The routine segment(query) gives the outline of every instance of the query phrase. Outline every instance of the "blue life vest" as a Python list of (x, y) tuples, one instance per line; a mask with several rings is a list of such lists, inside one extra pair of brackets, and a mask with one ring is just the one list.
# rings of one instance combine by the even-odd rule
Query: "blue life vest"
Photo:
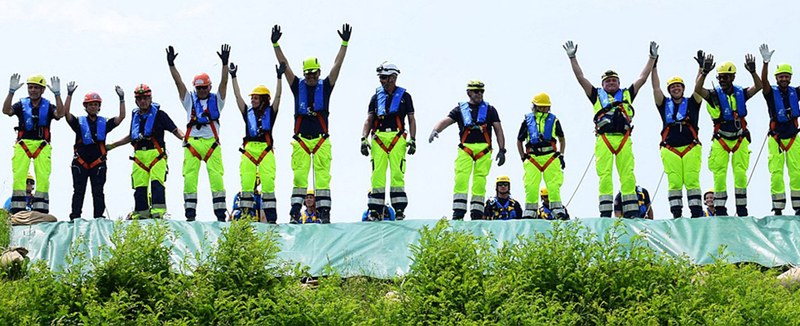
[(481, 125), (485, 124), (486, 119), (488, 111), (488, 103), (484, 101), (480, 103), (478, 111), (477, 119), (477, 123), (473, 123), (471, 114), (471, 110), (468, 102), (460, 102), (459, 105), (463, 121), (465, 128), (472, 127), (476, 125)]
[[(308, 95), (307, 96), (308, 88), (305, 82), (305, 79), (301, 79), (298, 84), (298, 99), (295, 111), (296, 114), (305, 116), (309, 115), (308, 105), (307, 101)], [(326, 106), (324, 102), (324, 93), (323, 95), (324, 87), (323, 80), (319, 80), (315, 89), (314, 98), (314, 102), (312, 110), (315, 112), (319, 112), (324, 110)]]
[(666, 124), (668, 125), (673, 124), (677, 122), (683, 122), (687, 117), (687, 111), (688, 103), (689, 99), (684, 97), (676, 113), (674, 100), (670, 98), (666, 99), (665, 104), (665, 112), (664, 110)]
[[(609, 101), (609, 94), (602, 88), (597, 88), (598, 96), (601, 106), (601, 108), (605, 108), (609, 106), (612, 102)], [(623, 91), (624, 90), (620, 89), (614, 94), (614, 102), (623, 102)]]
[(505, 204), (500, 204), (499, 200), (495, 197), (493, 204), (495, 206), (494, 215), (494, 219), (505, 220), (513, 219), (517, 218), (513, 203), (513, 199), (509, 198)]
[(259, 126), (257, 123), (257, 119), (255, 114), (255, 110), (251, 107), (248, 108), (247, 113), (247, 131), (249, 137), (255, 137), (259, 135), (259, 131), (262, 130), (266, 133), (271, 131), (272, 124), (271, 123), (271, 113), (272, 109), (270, 105), (264, 109), (264, 113), (261, 119), (261, 123)]
[(203, 125), (207, 124), (211, 121), (218, 121), (220, 116), (220, 112), (218, 107), (216, 94), (210, 93), (207, 99), (207, 111), (202, 108), (201, 100), (197, 96), (197, 92), (192, 92), (193, 106), (194, 110), (193, 115), (196, 120), (196, 124)]
[(527, 125), (529, 136), (529, 142), (534, 145), (541, 143), (539, 142), (550, 144), (552, 139), (553, 130), (555, 127), (555, 123), (556, 119), (555, 115), (548, 113), (545, 121), (544, 132), (540, 134), (536, 118), (535, 113), (528, 113), (525, 117)]
[(783, 98), (778, 87), (776, 86), (772, 86), (772, 91), (774, 95), (775, 110), (776, 115), (775, 116), (777, 121), (781, 123), (785, 123), (790, 121), (790, 119), (797, 118), (800, 114), (800, 108), (798, 105), (798, 98), (797, 94), (796, 89), (792, 87), (788, 87), (788, 97), (791, 110), (791, 116), (787, 116)]
[[(33, 111), (31, 99), (27, 97), (20, 100), (22, 105), (24, 122), (26, 131), (30, 131), (34, 130), (33, 115)], [(41, 97), (38, 109), (37, 122), (37, 127), (46, 127), (47, 125), (50, 106), (50, 102)]]
[(641, 186), (637, 186), (636, 189), (636, 193), (638, 201), (639, 207), (639, 217), (644, 218), (646, 217), (648, 209), (648, 207), (645, 203), (645, 198), (644, 193)]
[[(85, 145), (94, 144), (95, 140), (91, 131), (89, 119), (85, 115), (78, 118), (81, 131), (82, 143)], [(106, 138), (106, 118), (98, 116), (96, 119), (96, 138), (97, 142), (101, 143), (105, 142)]]
[(540, 206), (537, 213), (540, 219), (549, 220), (553, 220), (554, 218), (552, 212), (549, 208), (544, 206)]
[[(377, 103), (377, 116), (383, 116), (387, 115), (386, 108), (386, 101), (388, 96), (383, 87), (379, 87), (376, 89)], [(405, 89), (401, 87), (397, 87), (394, 93), (392, 96), (392, 100), (390, 105), (388, 114), (395, 114), (398, 109), (403, 96), (405, 92)]]
[[(715, 89), (719, 102), (721, 113), (721, 117), (726, 121), (734, 121), (734, 112), (731, 105), (728, 100), (728, 97), (725, 93), (718, 85)], [(745, 94), (743, 87), (733, 85), (734, 94), (733, 94), (736, 100), (737, 111), (739, 118), (744, 118), (747, 114)]]
[[(152, 103), (150, 108), (146, 114), (142, 114), (139, 108), (136, 108), (133, 112), (131, 124), (131, 139), (135, 141), (148, 138), (152, 135), (153, 127), (158, 109), (159, 109), (159, 105), (155, 103)], [(141, 119), (147, 119), (144, 125), (144, 129), (142, 132)]]

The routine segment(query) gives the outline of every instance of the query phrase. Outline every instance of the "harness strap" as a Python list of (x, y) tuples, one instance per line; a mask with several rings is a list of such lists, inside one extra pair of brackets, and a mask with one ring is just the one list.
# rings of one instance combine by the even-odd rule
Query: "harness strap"
[(134, 155), (132, 158), (135, 163), (141, 168), (149, 174), (152, 168), (152, 167), (156, 165), (158, 161), (159, 161), (165, 157), (165, 153), (162, 148), (154, 138), (151, 138), (156, 149), (159, 154), (151, 161), (149, 165), (146, 165)]
[(544, 165), (539, 165), (537, 161), (531, 156), (528, 157), (528, 159), (539, 171), (543, 173), (556, 158), (556, 155), (551, 155), (551, 157), (546, 161)]
[(101, 156), (99, 157), (91, 163), (86, 163), (83, 159), (78, 153), (77, 148), (75, 149), (76, 161), (87, 170), (90, 170), (100, 164), (104, 162), (107, 154), (105, 142), (99, 143), (100, 148)]
[(48, 143), (47, 141), (43, 141), (33, 153), (31, 153), (25, 142), (21, 139), (18, 142), (23, 150), (24, 150), (27, 156), (32, 159), (36, 159), (40, 154), (43, 149)]
[(731, 153), (737, 151), (741, 144), (744, 138), (745, 137), (741, 136), (740, 137), (739, 136), (735, 145), (732, 149), (727, 145), (723, 138), (719, 137), (716, 137), (718, 140), (720, 144), (726, 152)]
[(605, 134), (600, 134), (600, 136), (605, 143), (608, 148), (612, 153), (614, 155), (618, 155), (618, 154), (624, 146), (631, 133), (631, 129), (628, 129), (624, 135), (618, 147), (615, 149), (611, 144), (607, 138)]
[(328, 135), (324, 134), (313, 149), (309, 149), (309, 148), (305, 143), (299, 136), (300, 135), (294, 135), (293, 137), (308, 154), (315, 154), (328, 137)]
[(245, 149), (248, 142), (245, 142), (239, 150), (242, 154), (246, 156), (251, 162), (258, 166), (269, 152), (272, 151), (272, 144), (270, 136), (267, 134), (265, 134), (265, 140), (267, 147), (262, 152), (258, 158), (256, 158)]

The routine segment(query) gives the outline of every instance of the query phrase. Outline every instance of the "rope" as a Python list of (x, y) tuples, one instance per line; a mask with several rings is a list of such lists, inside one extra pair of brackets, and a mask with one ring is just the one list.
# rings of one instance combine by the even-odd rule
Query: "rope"
[(579, 189), (595, 157), (595, 154), (593, 154), (588, 163), (578, 184), (570, 197), (570, 198), (565, 206), (566, 207), (568, 207), (575, 195)]
[(660, 188), (660, 186), (663, 180), (664, 174), (665, 176), (665, 171), (662, 171), (662, 173), (659, 179), (659, 181), (655, 190), (655, 191), (651, 197), (651, 199), (650, 204), (647, 205), (647, 209), (646, 214), (647, 214), (651, 211), (653, 202), (657, 195)]
[(767, 135), (766, 135), (760, 149), (755, 162), (752, 168), (751, 169), (750, 175), (748, 176), (747, 185), (748, 186), (756, 169), (755, 168), (758, 164), (761, 155), (768, 138), (771, 136)]

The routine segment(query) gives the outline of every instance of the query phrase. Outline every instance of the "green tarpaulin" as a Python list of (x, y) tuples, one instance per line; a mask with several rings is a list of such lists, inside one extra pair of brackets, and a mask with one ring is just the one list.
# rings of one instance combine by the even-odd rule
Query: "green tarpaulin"
[[(437, 220), (408, 220), (395, 222), (345, 223), (322, 225), (275, 225), (257, 224), (257, 230), (264, 232), (274, 229), (278, 232), (281, 250), (279, 257), (285, 260), (306, 265), (312, 275), (321, 275), (328, 264), (343, 276), (365, 275), (380, 278), (387, 278), (408, 273), (411, 262), (409, 245), (418, 241), (420, 229), (426, 226), (433, 227)], [(696, 264), (707, 264), (713, 262), (721, 246), (725, 247), (727, 255), (723, 258), (730, 262), (753, 262), (767, 267), (791, 264), (800, 266), (800, 217), (771, 216), (762, 218), (746, 217), (721, 217), (694, 219), (658, 220), (622, 220), (622, 227), (628, 231), (622, 241), (628, 241), (632, 235), (643, 234), (646, 242), (655, 249), (674, 255), (685, 255)], [(31, 226), (14, 226), (12, 232), (12, 246), (23, 246), (30, 250), (29, 256), (33, 260), (46, 260), (52, 269), (61, 269), (65, 264), (65, 258), (71, 246), (80, 239), (89, 250), (90, 258), (100, 254), (100, 246), (111, 246), (110, 237), (117, 223), (107, 220), (43, 223)], [(175, 267), (185, 263), (194, 263), (197, 252), (206, 252), (216, 243), (221, 231), (229, 224), (217, 222), (203, 222), (165, 221), (175, 233), (172, 258)], [(538, 232), (547, 232), (552, 226), (551, 222), (540, 220), (515, 220), (511, 221), (451, 221), (451, 227), (458, 230), (467, 230), (477, 235), (491, 235), (500, 244), (506, 241), (515, 241), (519, 235), (531, 235)], [(601, 236), (613, 228), (617, 219), (586, 218), (566, 223), (581, 223), (591, 231)]]

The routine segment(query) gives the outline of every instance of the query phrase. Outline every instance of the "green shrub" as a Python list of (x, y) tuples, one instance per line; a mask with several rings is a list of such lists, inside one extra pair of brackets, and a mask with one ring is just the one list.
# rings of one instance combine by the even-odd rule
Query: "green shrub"
[(10, 217), (8, 212), (4, 209), (0, 209), (0, 251), (8, 247), (10, 243), (11, 231)]

